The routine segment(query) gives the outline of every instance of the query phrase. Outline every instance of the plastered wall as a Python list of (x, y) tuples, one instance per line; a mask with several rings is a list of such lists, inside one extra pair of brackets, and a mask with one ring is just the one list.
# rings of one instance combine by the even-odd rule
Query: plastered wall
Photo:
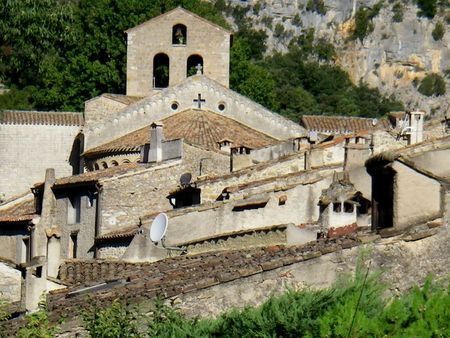
[(57, 177), (67, 176), (72, 174), (72, 167), (70, 166), (69, 159), (75, 137), (79, 131), (79, 127), (75, 126), (28, 125), (20, 125), (0, 124), (0, 193), (4, 194), (6, 198), (22, 193), (30, 189), (33, 184), (44, 181), (46, 168), (54, 168)]

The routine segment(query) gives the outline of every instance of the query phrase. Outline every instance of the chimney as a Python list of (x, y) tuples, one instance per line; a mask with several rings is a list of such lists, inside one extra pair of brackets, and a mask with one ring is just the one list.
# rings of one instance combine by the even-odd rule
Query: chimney
[(410, 115), (409, 118), (410, 123), (409, 140), (409, 144), (413, 144), (418, 143), (423, 141), (423, 125), (425, 112), (415, 111), (413, 111), (408, 113)]
[(160, 122), (155, 122), (151, 124), (150, 135), (150, 152), (149, 161), (152, 162), (161, 162), (163, 157), (162, 150), (162, 142), (164, 141), (163, 128), (163, 124)]

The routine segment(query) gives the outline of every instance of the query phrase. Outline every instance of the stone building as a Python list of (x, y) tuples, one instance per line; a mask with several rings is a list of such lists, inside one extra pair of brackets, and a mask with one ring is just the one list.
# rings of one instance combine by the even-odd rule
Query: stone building
[[(60, 287), (61, 265), (68, 261), (107, 259), (135, 261), (160, 260), (174, 253), (155, 246), (149, 239), (150, 226), (156, 215), (164, 211), (170, 218), (166, 241), (168, 246), (185, 246), (190, 254), (277, 244), (291, 245), (315, 241), (324, 224), (333, 231), (327, 233), (331, 237), (341, 234), (336, 229), (355, 224), (368, 225), (368, 199), (376, 185), (372, 184), (363, 164), (370, 155), (404, 146), (406, 141), (398, 140), (392, 126), (385, 120), (335, 118), (332, 123), (324, 117), (304, 117), (305, 128), (228, 89), (230, 33), (180, 7), (128, 30), (127, 95), (103, 94), (86, 102), (84, 116), (68, 113), (10, 113), (2, 121), (33, 121), (32, 130), (20, 127), (30, 138), (17, 149), (1, 150), (11, 157), (23, 154), (33, 159), (33, 174), (21, 189), (31, 188), (31, 193), (15, 197), (0, 205), (0, 238), (6, 245), (0, 249), (0, 255), (12, 261), (25, 276), (26, 308), (33, 309), (41, 292)], [(425, 142), (404, 149), (417, 164), (433, 162), (435, 175), (447, 175), (448, 157), (438, 156), (447, 152), (442, 140), (433, 146)], [(349, 203), (354, 207), (345, 218), (331, 213), (338, 200), (342, 209)], [(32, 134), (47, 132), (43, 142), (32, 143)], [(1, 138), (14, 124), (7, 122), (0, 124)], [(41, 146), (43, 155), (42, 162), (34, 158)], [(203, 35), (207, 30), (211, 43), (205, 45)], [(49, 144), (56, 139), (62, 139), (56, 146)], [(345, 180), (335, 178), (345, 171)], [(14, 173), (6, 176), (14, 183)], [(432, 216), (438, 215), (433, 204)], [(47, 151), (58, 154), (47, 157)], [(334, 189), (340, 183), (344, 189)]]

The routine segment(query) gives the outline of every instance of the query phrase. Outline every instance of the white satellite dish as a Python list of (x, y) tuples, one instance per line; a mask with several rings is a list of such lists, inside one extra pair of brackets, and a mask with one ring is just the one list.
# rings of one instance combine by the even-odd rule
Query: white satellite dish
[(150, 233), (150, 237), (151, 241), (157, 243), (163, 240), (165, 236), (167, 230), (168, 222), (168, 218), (166, 214), (164, 213), (159, 213), (153, 221), (151, 226)]

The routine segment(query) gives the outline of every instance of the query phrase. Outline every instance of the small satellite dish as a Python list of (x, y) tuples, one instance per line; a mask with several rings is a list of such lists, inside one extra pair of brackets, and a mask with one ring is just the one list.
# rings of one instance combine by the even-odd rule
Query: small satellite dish
[(191, 173), (185, 173), (181, 175), (180, 180), (180, 185), (185, 186), (190, 184), (192, 177)]
[(168, 222), (168, 218), (166, 214), (164, 213), (159, 213), (153, 221), (151, 226), (150, 233), (150, 237), (151, 241), (157, 243), (163, 240), (165, 236), (167, 230)]

